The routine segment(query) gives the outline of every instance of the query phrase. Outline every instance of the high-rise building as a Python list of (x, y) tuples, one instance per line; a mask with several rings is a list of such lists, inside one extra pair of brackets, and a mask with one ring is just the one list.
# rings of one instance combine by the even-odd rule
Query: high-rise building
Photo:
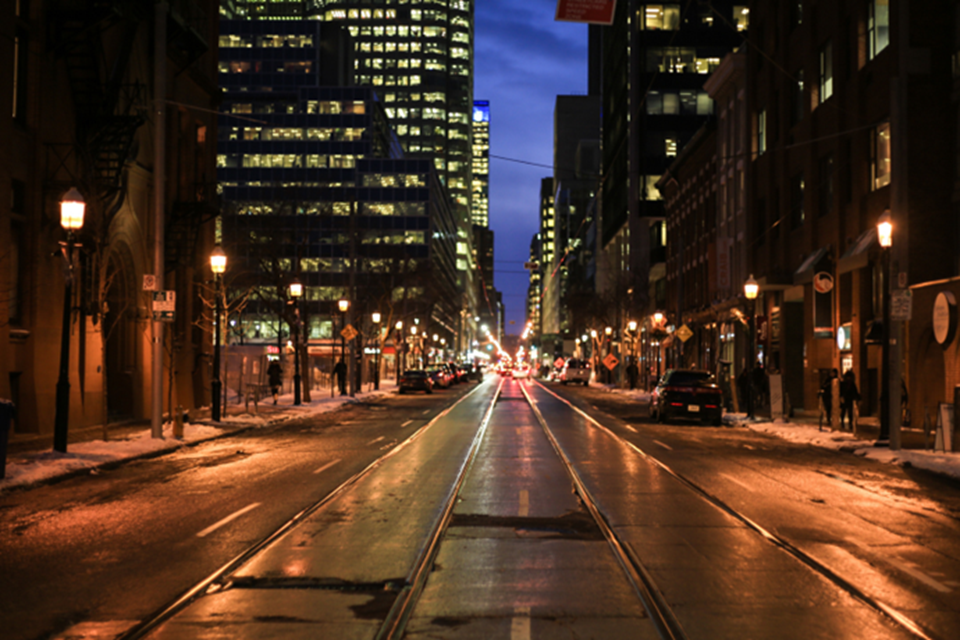
[(346, 35), (340, 27), (315, 21), (222, 20), (221, 24), (220, 85), (225, 91), (219, 128), (218, 175), (224, 199), (223, 239), (251, 296), (242, 317), (232, 330), (243, 341), (277, 342), (290, 319), (285, 305), (287, 284), (295, 277), (304, 285), (301, 319), (308, 339), (328, 340), (341, 320), (336, 301), (342, 298), (352, 299), (353, 324), (360, 330), (375, 310), (390, 324), (415, 317), (453, 345), (460, 336), (462, 291), (456, 261), (458, 223), (448, 196), (429, 158), (406, 158), (373, 87), (326, 85), (328, 72), (339, 78), (336, 31)]
[(471, 119), (473, 104), (473, 0), (419, 1), (384, 0), (307, 0), (305, 15), (345, 26), (354, 40), (354, 63), (356, 84), (374, 87), (380, 96), (406, 155), (431, 157), (461, 216), (469, 216), (471, 183)]
[(723, 56), (742, 43), (749, 14), (745, 3), (718, 0), (708, 3), (665, 3), (651, 4), (619, 3), (613, 25), (603, 31), (603, 183), (601, 195), (602, 225), (598, 247), (606, 256), (601, 260), (598, 287), (626, 300), (627, 291), (635, 292), (626, 303), (628, 314), (645, 313), (664, 305), (663, 266), (665, 231), (663, 199), (655, 185), (686, 142), (690, 140), (714, 110), (714, 102), (702, 87), (707, 75), (718, 67)]
[(490, 105), (488, 100), (479, 101), (474, 101), (472, 120), (473, 130), (472, 150), (473, 154), (472, 163), (471, 220), (473, 224), (485, 227), (489, 226), (489, 172), (490, 126)]

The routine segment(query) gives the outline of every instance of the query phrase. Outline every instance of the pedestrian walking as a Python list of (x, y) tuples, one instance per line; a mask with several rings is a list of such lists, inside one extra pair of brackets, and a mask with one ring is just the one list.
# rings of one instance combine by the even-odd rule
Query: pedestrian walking
[(268, 380), (273, 398), (273, 404), (277, 404), (282, 382), (282, 369), (278, 360), (272, 360), (267, 370)]
[(627, 368), (627, 373), (629, 385), (629, 389), (633, 390), (637, 388), (639, 373), (639, 369), (635, 361), (631, 361)]
[(826, 422), (830, 425), (832, 417), (833, 393), (833, 383), (838, 377), (838, 370), (833, 368), (821, 386), (820, 391), (820, 395), (823, 407), (823, 412), (826, 418)]
[[(854, 417), (855, 405), (861, 398), (855, 379), (855, 375), (852, 370), (848, 370), (843, 376), (840, 385), (840, 397), (841, 401), (840, 426), (841, 430), (846, 430), (853, 431), (855, 427), (854, 422)], [(849, 429), (844, 429), (845, 416), (849, 424)]]
[(346, 395), (346, 380), (347, 368), (342, 358), (341, 358), (334, 367), (334, 374), (336, 375), (339, 391), (341, 396)]

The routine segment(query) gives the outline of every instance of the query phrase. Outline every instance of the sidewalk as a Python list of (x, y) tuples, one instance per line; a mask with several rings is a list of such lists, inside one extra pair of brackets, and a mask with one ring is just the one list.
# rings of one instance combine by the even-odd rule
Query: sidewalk
[(182, 438), (173, 438), (173, 423), (165, 422), (163, 426), (163, 438), (152, 438), (149, 421), (128, 422), (109, 427), (109, 440), (103, 441), (102, 426), (71, 430), (66, 453), (52, 451), (52, 434), (10, 434), (7, 453), (5, 478), (0, 479), (0, 492), (17, 487), (39, 484), (68, 476), (98, 473), (98, 469), (134, 459), (154, 457), (188, 446), (226, 436), (248, 429), (266, 427), (292, 419), (334, 411), (346, 403), (361, 402), (396, 392), (395, 380), (381, 381), (380, 390), (357, 393), (355, 397), (335, 395), (331, 398), (329, 389), (312, 391), (312, 402), (294, 406), (292, 393), (280, 396), (275, 406), (269, 397), (255, 406), (251, 401), (248, 414), (243, 403), (229, 402), (220, 423), (210, 421), (210, 407), (190, 411), (190, 422), (184, 425)]

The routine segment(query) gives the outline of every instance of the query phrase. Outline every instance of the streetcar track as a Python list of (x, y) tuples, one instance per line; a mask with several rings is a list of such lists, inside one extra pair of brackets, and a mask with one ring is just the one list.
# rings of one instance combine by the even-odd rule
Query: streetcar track
[[(178, 596), (129, 628), (123, 633), (117, 636), (115, 640), (137, 640), (144, 638), (161, 624), (174, 616), (202, 596), (218, 592), (233, 585), (229, 576), (242, 566), (281, 538), (307, 518), (331, 502), (386, 461), (406, 448), (446, 415), (446, 411), (440, 413), (422, 426), (395, 447), (372, 461), (364, 468), (346, 480), (326, 495), (300, 511), (278, 528), (240, 553)], [(480, 389), (480, 384), (456, 400), (447, 410), (448, 411), (467, 399)], [(499, 395), (498, 389), (493, 402)]]
[(635, 444), (618, 435), (573, 403), (539, 382), (540, 388), (565, 404), (588, 421), (617, 441), (621, 443), (655, 465), (716, 508), (734, 518), (775, 546), (784, 551), (871, 609), (893, 621), (915, 636), (924, 640), (940, 640), (914, 620), (885, 602), (873, 597), (831, 568), (813, 556), (807, 553), (786, 539), (768, 530), (724, 501)]
[[(687, 638), (682, 626), (663, 596), (650, 573), (625, 541), (621, 539), (609, 523), (571, 461), (562, 448), (552, 432), (537, 405), (530, 402), (530, 406), (548, 440), (556, 452), (575, 487), (577, 495), (600, 529), (660, 637), (666, 639), (683, 640)], [(526, 397), (530, 398), (529, 391), (521, 384), (521, 389)]]

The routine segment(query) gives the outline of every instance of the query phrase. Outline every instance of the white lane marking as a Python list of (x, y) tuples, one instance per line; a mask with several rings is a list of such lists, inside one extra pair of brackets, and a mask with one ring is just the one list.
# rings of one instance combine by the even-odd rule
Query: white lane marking
[(328, 463), (317, 469), (312, 472), (314, 474), (318, 474), (339, 463), (342, 459), (336, 459)]
[(401, 428), (405, 427), (412, 423), (414, 421), (411, 419), (401, 424)]
[(674, 450), (670, 446), (664, 443), (657, 440), (653, 440), (654, 443), (668, 450)]
[(531, 636), (530, 633), (531, 622), (530, 615), (530, 607), (516, 607), (514, 611), (514, 616), (511, 622), (511, 631), (510, 636), (511, 640), (529, 640)]
[(529, 492), (526, 490), (521, 490), (519, 494), (519, 508), (518, 515), (521, 517), (527, 517), (529, 514)]
[(903, 560), (899, 560), (884, 553), (878, 553), (867, 545), (859, 540), (847, 538), (848, 542), (868, 552), (903, 572), (911, 576), (930, 587), (942, 593), (949, 593), (953, 591), (952, 588), (936, 580), (927, 574), (916, 568), (913, 564)]
[(88, 640), (94, 640), (100, 638), (114, 638), (119, 636), (138, 623), (138, 621), (115, 620), (111, 621), (88, 621), (79, 623), (64, 631), (62, 635), (56, 636), (55, 640), (64, 640), (82, 638)]
[(260, 506), (260, 503), (253, 503), (243, 508), (196, 534), (199, 537), (204, 537), (221, 527), (229, 523), (235, 519)]
[(630, 431), (634, 433), (638, 433), (638, 430), (634, 427), (631, 425), (625, 425), (625, 428)]
[(733, 483), (749, 491), (754, 491), (754, 488), (741, 481), (735, 477), (728, 474), (723, 474), (719, 474), (719, 476), (724, 478)]
[(429, 414), (431, 410), (429, 409), (428, 409), (424, 411), (423, 410), (422, 415), (424, 415)]
[(367, 443), (367, 445), (371, 445), (376, 443), (384, 439), (385, 437), (386, 436), (381, 436)]

